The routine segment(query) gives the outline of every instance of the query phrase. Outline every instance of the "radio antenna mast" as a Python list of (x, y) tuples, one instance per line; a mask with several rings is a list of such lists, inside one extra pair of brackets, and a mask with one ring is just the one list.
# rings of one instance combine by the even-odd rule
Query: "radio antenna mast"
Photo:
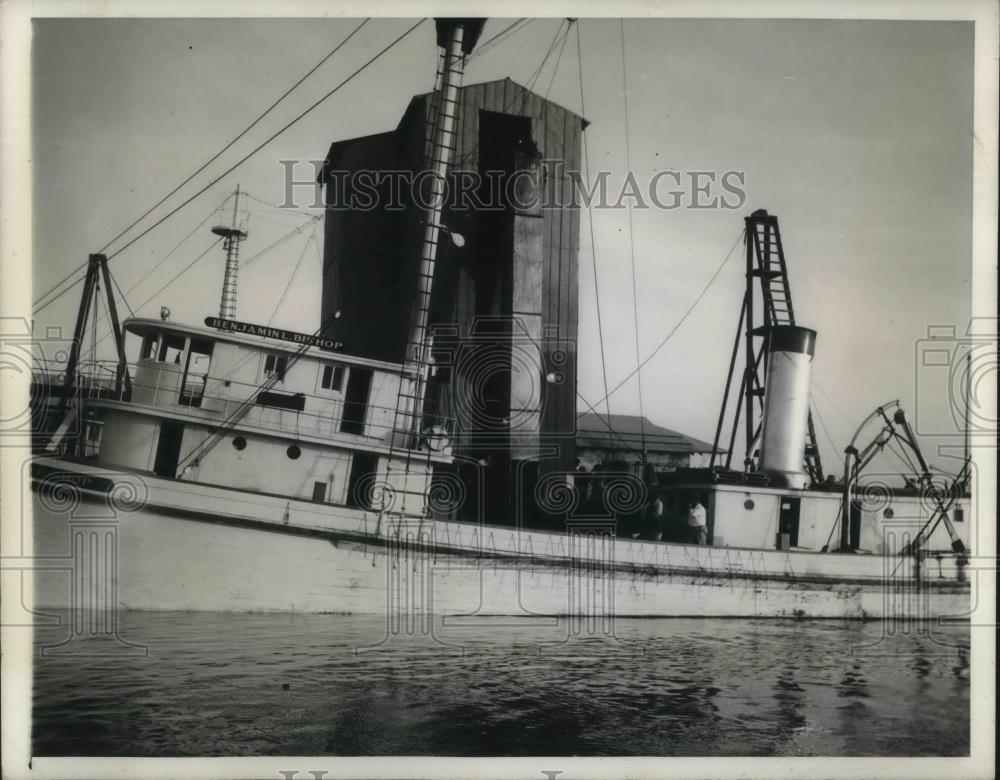
[(238, 184), (235, 193), (231, 225), (216, 225), (210, 230), (213, 234), (223, 237), (224, 241), (223, 247), (226, 254), (226, 263), (221, 296), (219, 319), (236, 319), (238, 261), (239, 245), (248, 235), (239, 211), (240, 188)]

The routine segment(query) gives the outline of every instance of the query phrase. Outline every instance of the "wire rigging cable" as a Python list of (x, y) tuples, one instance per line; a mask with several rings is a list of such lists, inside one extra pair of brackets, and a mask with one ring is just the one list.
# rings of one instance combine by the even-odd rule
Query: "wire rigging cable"
[(285, 300), (286, 296), (302, 265), (304, 258), (309, 247), (316, 239), (315, 226), (314, 229), (303, 246), (302, 250), (284, 288), (266, 324), (270, 326)]
[[(52, 287), (38, 299), (33, 303), (33, 314), (37, 314), (60, 298), (79, 284), (86, 278), (85, 263), (84, 266), (78, 267), (62, 280)], [(72, 277), (76, 273), (82, 274), (68, 286), (63, 289), (48, 300), (42, 303), (45, 298), (53, 294), (57, 288)]]
[(815, 414), (832, 448), (835, 455), (839, 455), (843, 450), (836, 445), (826, 425), (824, 420), (819, 411), (817, 406), (814, 402), (810, 407)]
[(219, 203), (199, 224), (187, 234), (142, 277), (133, 285), (129, 289), (125, 294), (130, 294), (146, 281), (150, 279), (153, 274), (160, 267), (185, 243), (200, 230), (229, 199), (231, 194), (222, 199)]
[[(468, 63), (480, 56), (530, 25), (533, 19), (519, 18), (498, 33), (479, 45), (466, 59)], [(515, 30), (516, 27), (520, 29)]]
[[(266, 109), (249, 125), (191, 174), (156, 203), (104, 245), (100, 252), (104, 252), (116, 241), (127, 233), (156, 209), (215, 161), (241, 139), (308, 78), (343, 47), (371, 18), (366, 18), (335, 47)], [(54, 285), (34, 303), (35, 308), (48, 295), (67, 281), (76, 273), (87, 266), (83, 263)], [(53, 301), (49, 301), (34, 312), (36, 313)], [(71, 287), (83, 280), (81, 276)]]
[(559, 66), (569, 37), (570, 29), (576, 20), (568, 19), (568, 26), (562, 40), (549, 84), (544, 95), (544, 99), (548, 99), (550, 93), (556, 77), (558, 73)]
[(244, 190), (243, 195), (247, 198), (256, 202), (261, 205), (279, 213), (294, 215), (304, 217), (312, 217), (316, 216), (315, 211), (309, 211), (302, 209), (282, 207), (260, 198)]
[[(133, 293), (141, 284), (150, 279), (153, 273), (206, 223), (232, 196), (231, 194), (221, 200), (214, 210), (209, 212), (208, 216), (204, 219), (163, 257), (149, 272), (120, 297), (127, 302), (124, 295)], [(135, 308), (140, 311), (158, 295), (168, 288), (199, 261), (205, 257), (211, 249), (218, 244), (220, 240), (215, 240), (210, 246), (183, 269), (172, 277), (153, 294)], [(259, 258), (265, 254), (291, 238), (310, 225), (314, 225), (321, 217), (317, 215), (310, 215), (310, 221), (296, 228), (250, 258), (252, 260)], [(103, 334), (98, 343), (102, 343), (114, 332), (109, 325), (108, 331)], [(109, 275), (113, 282), (117, 283), (109, 268)], [(135, 316), (135, 312), (129, 307), (130, 312)]]
[[(568, 35), (569, 27), (563, 33), (562, 26), (566, 20), (561, 20), (556, 32), (546, 52), (538, 66), (526, 79), (518, 109), (519, 113), (523, 115), (531, 92), (547, 60), (558, 45), (560, 34)], [(476, 155), (480, 147), (480, 143), (478, 139), (468, 151), (462, 151), (460, 156), (456, 158), (453, 164), (456, 167), (466, 163)], [(503, 113), (508, 113), (518, 101), (516, 90), (509, 100), (504, 100)], [(466, 111), (459, 114), (457, 136), (461, 136), (464, 132)], [(467, 60), (471, 59), (479, 49), (477, 48)]]
[[(603, 330), (600, 302), (599, 286), (596, 255), (596, 245), (594, 236), (593, 215), (590, 203), (592, 199), (588, 199), (588, 221), (592, 260), (592, 264), (597, 320), (603, 384), (605, 394), (599, 403), (604, 400), (608, 419), (610, 421), (610, 394), (608, 387)], [(581, 26), (578, 22), (576, 31), (581, 112), (580, 116), (586, 116), (582, 60)], [(585, 131), (582, 135), (584, 174), (589, 186), (589, 176), (590, 170), (587, 137)], [(609, 444), (612, 431), (609, 421)]]
[(250, 124), (203, 164), (109, 242), (99, 251), (103, 252), (115, 242), (129, 231), (226, 152), (267, 116), (296, 89), (342, 48), (369, 22), (371, 18), (365, 18), (350, 33), (316, 64), (302, 76), (278, 98), (273, 102)]
[[(234, 411), (178, 462), (177, 473), (183, 474), (200, 463), (222, 440), (257, 404), (259, 394), (251, 394), (247, 399), (240, 403)], [(288, 358), (285, 368), (285, 374), (294, 366), (310, 347), (309, 343), (304, 343)], [(257, 386), (259, 391), (266, 392), (274, 388), (283, 375), (275, 371), (266, 381)], [(318, 336), (339, 316), (335, 313), (324, 321), (311, 335)]]
[[(540, 64), (530, 77), (526, 85), (527, 91), (533, 91), (535, 86), (541, 75), (549, 59), (558, 47), (560, 40), (560, 36), (568, 35), (571, 25), (565, 20), (561, 20), (556, 32)], [(564, 32), (563, 28), (563, 24), (568, 24)]]
[[(426, 17), (418, 21), (356, 69), (332, 89), (291, 120), (215, 178), (184, 201), (108, 256), (108, 261), (117, 256), (189, 204), (231, 173), (272, 141), (295, 125), (384, 55), (425, 22)], [(51, 303), (78, 283), (70, 286), (36, 310), (35, 313)], [(71, 272), (52, 288), (57, 287), (78, 272), (79, 268)], [(46, 298), (47, 293), (41, 297)]]
[(110, 255), (108, 259), (112, 259), (146, 235), (231, 173), (272, 141), (292, 127), (332, 96), (419, 27), (427, 18), (423, 18), (417, 22), (355, 70), (331, 90), (245, 155), (202, 188)]
[[(641, 363), (639, 368), (643, 367), (648, 364), (677, 331), (690, 315), (713, 284), (731, 257), (735, 249), (743, 240), (744, 230), (739, 235), (727, 254), (699, 294), (678, 321), (657, 346)], [(637, 372), (633, 371), (619, 382), (608, 394), (605, 399), (599, 399), (598, 404), (624, 386)]]
[[(640, 415), (640, 439), (643, 452), (646, 453), (645, 425), (641, 371), (640, 334), (638, 308), (636, 268), (632, 204), (630, 199), (627, 209), (628, 235), (630, 252), (633, 313), (637, 389)], [(622, 65), (622, 87), (623, 91), (626, 163), (627, 175), (632, 176), (627, 75), (624, 19), (620, 19), (620, 34)]]
[(277, 239), (269, 245), (240, 263), (240, 269), (245, 268), (269, 252), (288, 241), (303, 231), (311, 226), (315, 226), (316, 222), (322, 219), (322, 215), (313, 215), (309, 218), (311, 220), (297, 226), (287, 233)]
[[(136, 307), (140, 311), (157, 296), (175, 282), (196, 264), (211, 252), (223, 239), (220, 237), (214, 240), (210, 246), (150, 296)], [(113, 334), (113, 330), (109, 328), (108, 332), (103, 335), (98, 342), (98, 344), (102, 343)]]
[(152, 300), (181, 277), (196, 264), (211, 252), (223, 239), (219, 237), (211, 243), (211, 245), (168, 281), (139, 305), (137, 308), (141, 310), (145, 306), (149, 304)]

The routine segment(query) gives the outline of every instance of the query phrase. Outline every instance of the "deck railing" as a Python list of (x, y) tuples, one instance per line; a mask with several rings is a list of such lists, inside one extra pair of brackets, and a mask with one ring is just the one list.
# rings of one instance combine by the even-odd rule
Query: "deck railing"
[[(117, 364), (113, 361), (81, 363), (78, 370), (74, 397), (81, 400), (107, 400), (138, 403), (167, 410), (180, 410), (197, 415), (210, 425), (224, 423), (261, 393), (260, 385), (209, 375), (195, 384), (186, 381), (181, 369), (139, 373), (137, 364), (129, 364), (132, 385), (130, 397), (124, 387), (116, 388)], [(238, 425), (322, 438), (352, 436), (389, 442), (396, 407), (347, 402), (339, 395), (323, 395), (275, 389), (268, 392), (273, 402), (275, 396), (303, 406), (302, 410), (271, 405), (266, 398), (255, 403), (240, 417)], [(54, 411), (63, 394), (61, 366), (57, 365), (36, 365), (31, 388), (37, 405), (46, 404)], [(422, 430), (437, 436), (451, 437), (455, 427), (453, 418), (425, 415)], [(143, 376), (156, 376), (152, 383)]]

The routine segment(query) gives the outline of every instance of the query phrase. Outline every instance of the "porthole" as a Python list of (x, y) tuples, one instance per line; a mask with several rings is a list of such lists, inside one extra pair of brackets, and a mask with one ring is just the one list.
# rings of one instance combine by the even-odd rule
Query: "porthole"
[(291, 459), (298, 459), (301, 454), (301, 449), (296, 445), (292, 445), (287, 448), (287, 456)]
[(886, 507), (883, 512), (883, 516), (887, 519), (892, 519), (894, 516), (894, 510), (890, 507)]
[(245, 449), (247, 445), (246, 439), (241, 436), (236, 436), (232, 442), (233, 447), (238, 451), (241, 451)]
[(749, 498), (745, 500), (743, 505), (746, 510), (752, 510), (755, 508), (755, 504), (753, 500)]

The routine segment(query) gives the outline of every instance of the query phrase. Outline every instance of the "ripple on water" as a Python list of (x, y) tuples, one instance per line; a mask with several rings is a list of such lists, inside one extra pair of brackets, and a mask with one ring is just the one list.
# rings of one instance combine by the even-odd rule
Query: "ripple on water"
[[(35, 670), (34, 751), (36, 755), (773, 755), (964, 755), (969, 749), (968, 625), (935, 627), (935, 636), (884, 637), (880, 625), (826, 621), (618, 620), (614, 637), (567, 639), (565, 629), (547, 622), (509, 627), (498, 621), (464, 621), (436, 639), (387, 637), (384, 619), (325, 615), (244, 615), (136, 612), (123, 614), (121, 636), (149, 647), (149, 656), (59, 656), (38, 658)], [(59, 641), (58, 629), (39, 629), (40, 640)]]

